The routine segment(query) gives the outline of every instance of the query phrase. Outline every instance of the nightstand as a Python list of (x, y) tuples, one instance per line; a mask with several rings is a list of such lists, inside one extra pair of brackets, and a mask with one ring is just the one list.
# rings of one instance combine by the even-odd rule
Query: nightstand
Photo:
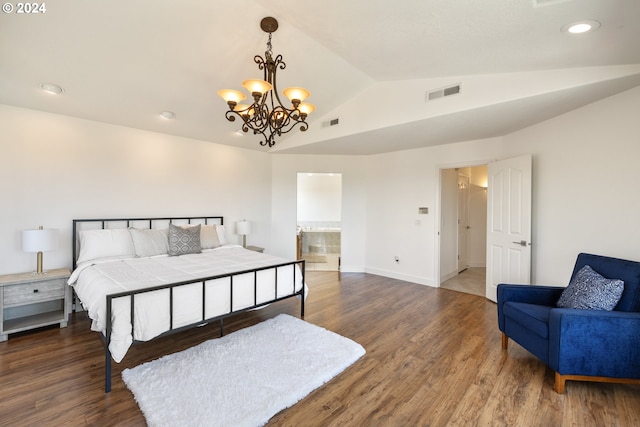
[(262, 253), (264, 250), (264, 248), (255, 246), (246, 246), (246, 249)]
[(66, 327), (71, 307), (71, 288), (66, 284), (71, 272), (67, 269), (48, 270), (45, 274), (25, 273), (5, 275), (0, 276), (0, 341), (6, 341), (9, 334), (54, 324), (59, 323), (61, 328)]

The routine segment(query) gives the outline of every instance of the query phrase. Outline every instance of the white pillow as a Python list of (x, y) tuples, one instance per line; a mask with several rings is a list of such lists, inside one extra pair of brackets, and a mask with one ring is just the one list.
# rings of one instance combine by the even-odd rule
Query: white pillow
[(168, 254), (168, 228), (158, 229), (139, 229), (131, 228), (130, 231), (134, 246), (136, 257), (148, 257), (156, 255)]
[(224, 245), (227, 244), (226, 236), (225, 233), (225, 229), (224, 225), (215, 225), (220, 245)]
[(216, 227), (215, 225), (202, 225), (201, 228), (201, 237), (200, 235), (202, 249), (210, 249), (218, 247), (221, 245), (219, 239)]
[(132, 237), (128, 229), (123, 228), (121, 229), (113, 229), (85, 230), (79, 231), (79, 239), (80, 249), (77, 263), (104, 258), (131, 258), (135, 256), (135, 252)]

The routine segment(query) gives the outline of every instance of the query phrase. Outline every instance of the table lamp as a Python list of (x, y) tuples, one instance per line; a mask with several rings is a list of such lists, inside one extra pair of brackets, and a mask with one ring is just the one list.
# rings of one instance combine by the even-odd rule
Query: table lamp
[(246, 248), (246, 235), (250, 234), (251, 230), (251, 224), (249, 221), (244, 220), (236, 222), (236, 234), (242, 235), (243, 237), (243, 247)]
[(58, 247), (58, 229), (44, 229), (41, 225), (38, 229), (23, 230), (22, 235), (22, 244), (24, 252), (37, 252), (37, 268), (35, 274), (47, 274), (43, 270), (43, 252), (53, 250)]

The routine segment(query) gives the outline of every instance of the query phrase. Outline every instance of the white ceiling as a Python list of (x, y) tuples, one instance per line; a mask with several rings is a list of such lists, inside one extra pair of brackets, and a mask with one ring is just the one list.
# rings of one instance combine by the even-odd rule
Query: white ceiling
[[(316, 105), (307, 133), (293, 132), (277, 144), (273, 153), (371, 154), (503, 135), (640, 84), (640, 1), (634, 0), (361, 0), (286, 1), (118, 0), (106, 1), (70, 0), (46, 3), (45, 14), (0, 14), (0, 103), (263, 151), (254, 135), (235, 135), (238, 125), (223, 118), (227, 107), (215, 93), (222, 88), (238, 88), (243, 79), (262, 76), (253, 61), (253, 55), (264, 53), (267, 36), (258, 26), (263, 16), (275, 16), (281, 26), (273, 35), (273, 54), (282, 54), (288, 67), (278, 73), (278, 87), (305, 86), (313, 93), (309, 101)], [(462, 94), (430, 104), (423, 101), (427, 90), (461, 82)], [(602, 24), (598, 31), (578, 36), (559, 31), (568, 22), (593, 18)], [(61, 96), (50, 96), (39, 89), (42, 82), (53, 82), (65, 88)], [(322, 127), (322, 121), (340, 117), (340, 125), (329, 129)], [(158, 116), (164, 109), (176, 112), (176, 120), (167, 121)]]

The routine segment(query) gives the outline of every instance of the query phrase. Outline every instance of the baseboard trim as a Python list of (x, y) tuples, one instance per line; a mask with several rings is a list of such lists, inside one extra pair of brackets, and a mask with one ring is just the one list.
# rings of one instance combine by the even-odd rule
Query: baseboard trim
[(409, 282), (432, 287), (438, 287), (433, 279), (427, 279), (423, 277), (408, 275), (392, 271), (385, 270), (381, 269), (369, 268), (365, 267), (365, 272), (368, 273), (381, 276), (395, 279)]

